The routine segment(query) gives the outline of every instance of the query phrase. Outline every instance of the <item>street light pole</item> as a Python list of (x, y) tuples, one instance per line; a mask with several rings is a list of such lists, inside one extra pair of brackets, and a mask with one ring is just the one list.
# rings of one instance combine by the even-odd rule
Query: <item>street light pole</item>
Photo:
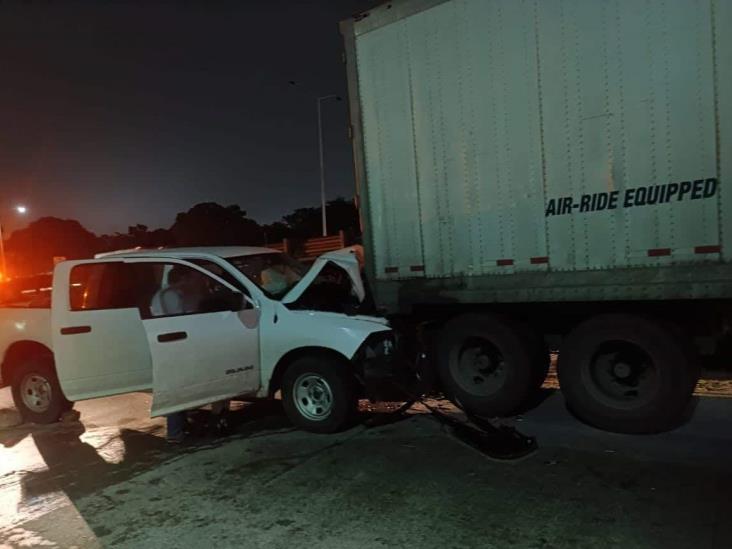
[[(4, 237), (2, 227), (2, 222), (0, 219), (0, 264), (2, 267), (2, 276), (0, 280), (8, 279), (6, 256), (4, 244)], [(19, 205), (14, 207), (14, 209), (18, 214), (23, 215), (27, 213), (27, 208), (23, 205)]]
[(326, 209), (325, 186), (325, 175), (324, 152), (323, 138), (322, 117), (322, 110), (321, 105), (323, 101), (330, 99), (335, 99), (340, 101), (340, 97), (334, 94), (318, 97), (316, 101), (317, 105), (318, 131), (319, 152), (320, 172), (320, 185), (321, 203), (322, 225), (322, 236), (327, 236), (327, 218)]
[(5, 253), (4, 242), (4, 238), (2, 228), (2, 223), (0, 220), (0, 253), (2, 269), (2, 277), (0, 277), (0, 281), (4, 280), (8, 278), (7, 271), (6, 257)]

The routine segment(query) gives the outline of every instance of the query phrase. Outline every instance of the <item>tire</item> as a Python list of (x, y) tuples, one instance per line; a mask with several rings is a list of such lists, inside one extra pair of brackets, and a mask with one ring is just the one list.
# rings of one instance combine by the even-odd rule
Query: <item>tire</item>
[[(497, 315), (467, 314), (451, 320), (444, 326), (437, 343), (437, 367), (444, 392), (453, 402), (475, 414), (487, 416), (505, 416), (518, 412), (541, 384), (544, 365), (540, 363), (541, 349), (536, 338), (525, 327)], [(544, 363), (548, 362), (545, 356)]]
[(558, 373), (561, 388), (571, 411), (585, 422), (606, 430), (624, 433), (652, 433), (665, 431), (677, 426), (683, 419), (700, 372), (699, 361), (688, 338), (679, 331), (672, 330), (668, 324), (643, 317), (620, 314), (609, 314), (595, 317), (581, 324), (572, 331), (561, 347), (559, 356)]
[(41, 424), (47, 424), (57, 422), (63, 413), (73, 408), (73, 403), (66, 399), (61, 389), (51, 357), (38, 356), (30, 358), (15, 368), (12, 378), (12, 394), (15, 405), (25, 421)]
[(350, 371), (348, 363), (326, 356), (315, 355), (297, 359), (287, 369), (283, 377), (282, 390), (283, 407), (290, 421), (297, 427), (303, 430), (318, 433), (332, 433), (340, 431), (349, 425), (355, 416), (357, 405), (356, 381)]

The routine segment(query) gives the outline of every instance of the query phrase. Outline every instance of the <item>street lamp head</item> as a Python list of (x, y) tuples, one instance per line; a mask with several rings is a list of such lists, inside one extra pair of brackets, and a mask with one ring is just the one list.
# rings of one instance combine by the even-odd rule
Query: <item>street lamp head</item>
[(17, 213), (22, 215), (26, 214), (28, 210), (26, 206), (22, 205), (17, 205), (15, 208), (15, 209)]

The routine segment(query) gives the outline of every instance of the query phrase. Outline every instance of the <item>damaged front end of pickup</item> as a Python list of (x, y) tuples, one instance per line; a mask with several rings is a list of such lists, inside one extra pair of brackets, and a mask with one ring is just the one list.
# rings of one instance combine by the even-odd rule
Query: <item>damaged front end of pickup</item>
[(282, 301), (288, 309), (340, 314), (353, 319), (363, 320), (380, 324), (384, 327), (366, 338), (352, 358), (355, 375), (363, 389), (363, 396), (373, 402), (382, 401), (415, 401), (434, 388), (434, 368), (429, 368), (420, 330), (394, 329), (387, 319), (375, 316), (376, 312), (361, 274), (359, 261), (354, 250), (340, 250), (321, 255), (305, 275), (287, 294)]
[(380, 401), (408, 401), (418, 399), (432, 388), (424, 353), (417, 353), (416, 357), (399, 333), (389, 330), (374, 333), (367, 338), (353, 357), (356, 375), (364, 388), (364, 396), (373, 402)]

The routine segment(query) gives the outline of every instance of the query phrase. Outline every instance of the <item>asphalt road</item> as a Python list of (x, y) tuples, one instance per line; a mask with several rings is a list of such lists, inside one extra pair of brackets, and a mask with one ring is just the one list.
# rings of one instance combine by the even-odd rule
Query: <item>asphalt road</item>
[[(149, 396), (136, 394), (78, 403), (82, 421), (46, 426), (21, 426), (0, 432), (0, 547), (280, 547), (352, 548), (359, 547), (483, 548), (614, 547), (732, 547), (732, 398), (706, 396), (698, 398), (690, 420), (674, 432), (651, 436), (627, 436), (601, 432), (581, 424), (566, 412), (561, 393), (547, 389), (545, 401), (514, 423), (523, 432), (537, 437), (540, 450), (519, 461), (494, 461), (454, 437), (446, 426), (419, 407), (401, 421), (379, 427), (357, 426), (339, 435), (314, 435), (291, 430), (277, 403), (245, 405), (234, 412), (235, 434), (225, 439), (201, 439), (180, 448), (165, 444), (163, 422), (148, 418)], [(0, 391), (0, 410), (11, 405), (7, 389)], [(458, 411), (433, 401), (458, 418)]]

